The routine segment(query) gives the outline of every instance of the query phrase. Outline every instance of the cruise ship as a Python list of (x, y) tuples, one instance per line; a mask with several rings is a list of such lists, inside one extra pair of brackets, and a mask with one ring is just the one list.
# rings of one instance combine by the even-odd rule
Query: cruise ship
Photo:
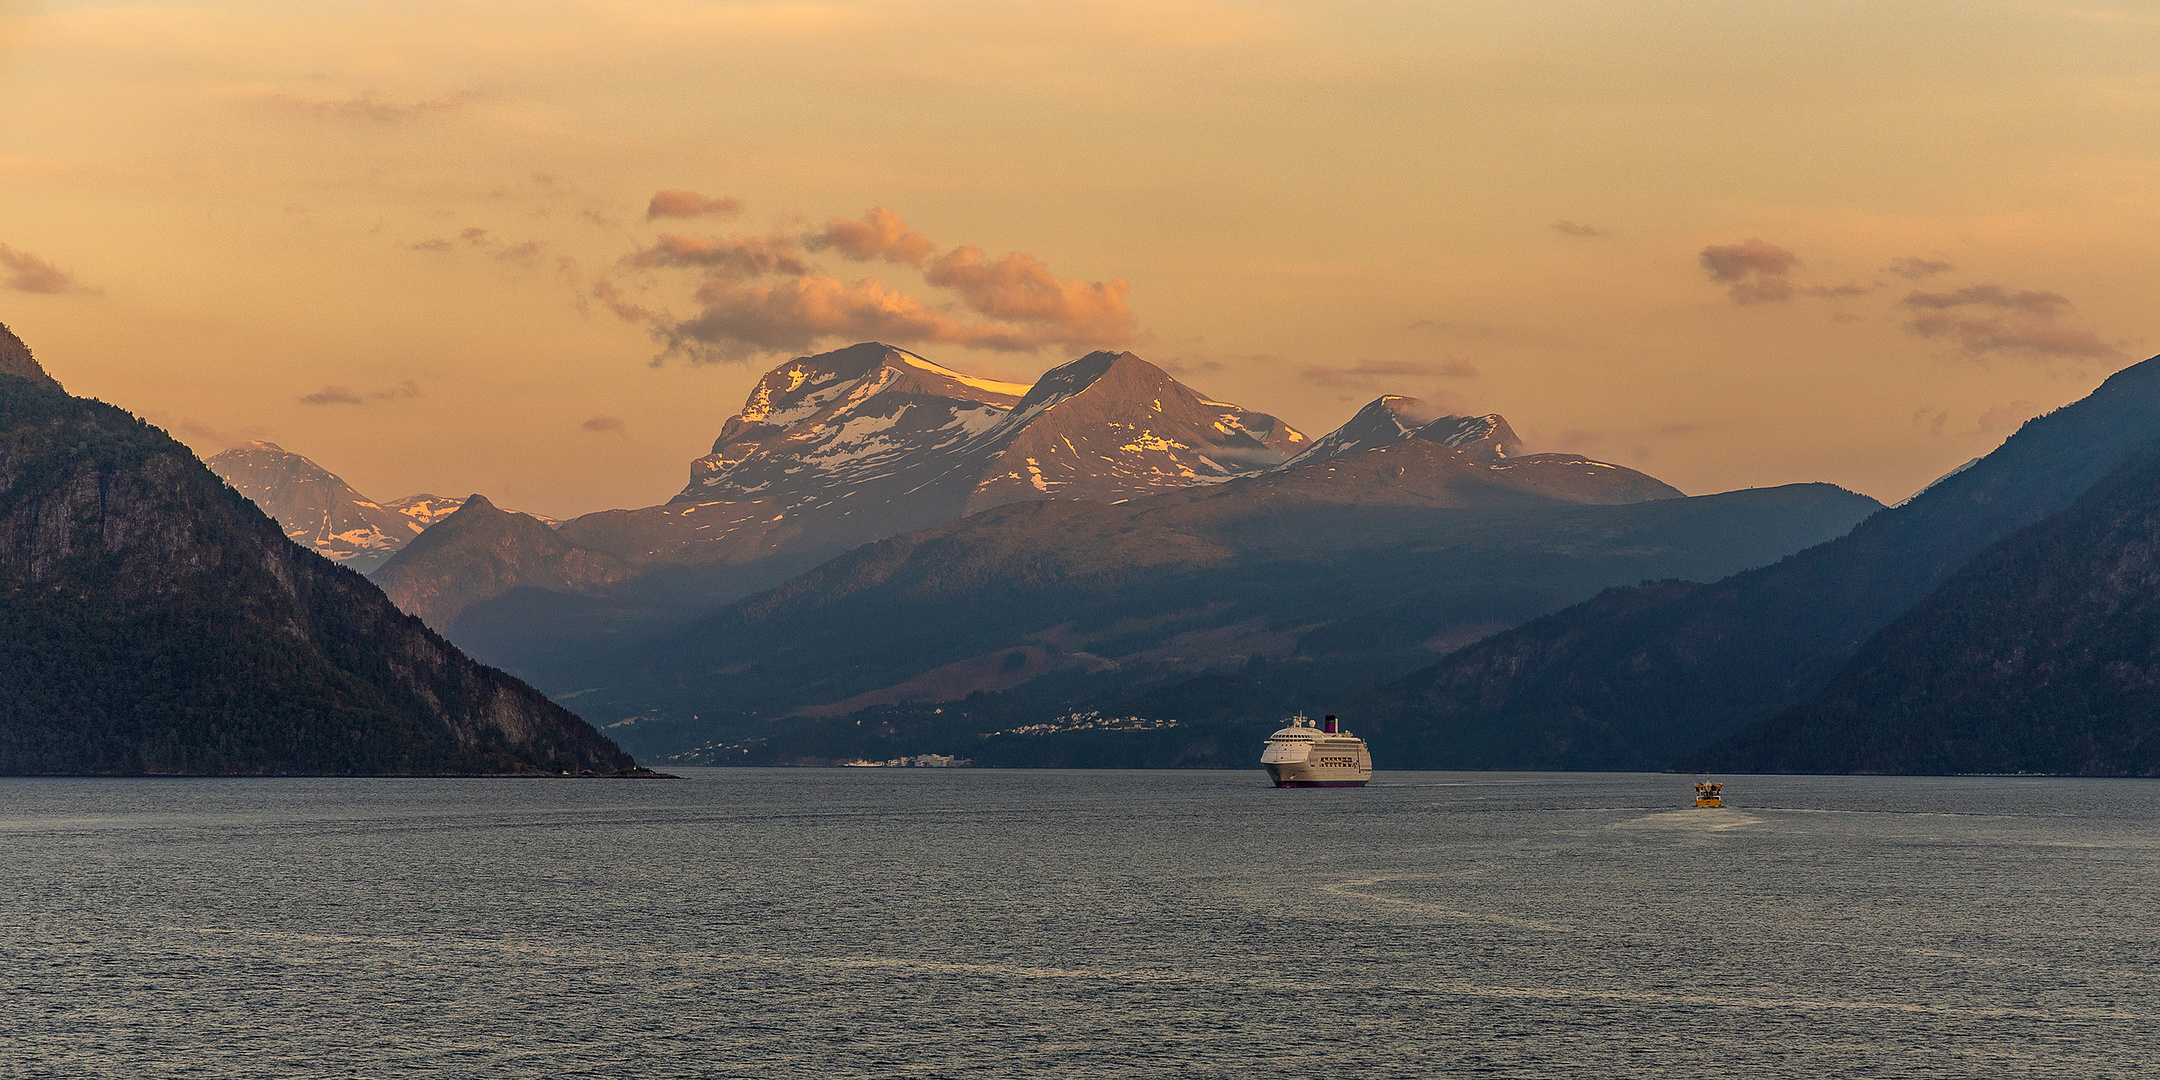
[(1372, 776), (1372, 760), (1366, 743), (1340, 727), (1337, 717), (1328, 714), (1318, 726), (1302, 714), (1292, 717), (1288, 725), (1270, 735), (1260, 760), (1276, 787), (1362, 787)]

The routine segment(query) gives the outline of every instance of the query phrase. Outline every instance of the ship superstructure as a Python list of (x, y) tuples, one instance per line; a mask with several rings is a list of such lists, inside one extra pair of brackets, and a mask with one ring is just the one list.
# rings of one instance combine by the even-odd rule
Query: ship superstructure
[(1327, 715), (1318, 726), (1301, 713), (1291, 718), (1288, 725), (1274, 732), (1266, 742), (1261, 762), (1276, 787), (1361, 787), (1372, 777), (1372, 758), (1365, 742), (1342, 728), (1336, 716)]

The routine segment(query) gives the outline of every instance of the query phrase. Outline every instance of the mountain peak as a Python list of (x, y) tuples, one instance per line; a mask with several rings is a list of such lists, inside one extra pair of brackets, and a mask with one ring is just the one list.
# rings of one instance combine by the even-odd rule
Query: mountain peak
[(414, 497), (383, 504), (365, 497), (336, 475), (306, 457), (267, 441), (252, 440), (207, 458), (204, 463), (234, 489), (274, 518), (292, 541), (361, 572), (368, 572), (457, 505), (456, 501)]
[(24, 378), (36, 383), (58, 389), (61, 385), (47, 373), (36, 360), (27, 345), (4, 324), (0, 324), (0, 374), (12, 375)]
[(1383, 395), (1363, 407), (1339, 428), (1313, 442), (1300, 453), (1283, 463), (1282, 468), (1292, 468), (1390, 444), (1410, 437), (1426, 424), (1432, 421), (1435, 414), (1421, 399), (1400, 395)]
[(1480, 416), (1443, 416), (1418, 428), (1413, 437), (1435, 442), (1464, 452), (1477, 459), (1495, 461), (1519, 455), (1524, 444), (1500, 414), (1487, 414)]

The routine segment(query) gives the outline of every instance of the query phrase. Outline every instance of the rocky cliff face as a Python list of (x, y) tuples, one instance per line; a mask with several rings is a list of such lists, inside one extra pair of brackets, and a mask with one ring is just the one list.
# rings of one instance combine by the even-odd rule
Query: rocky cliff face
[(277, 526), (164, 433), (108, 405), (69, 397), (54, 386), (13, 371), (0, 377), (0, 774), (470, 774), (623, 773), (634, 766), (611, 742), (522, 683), (473, 661), (392, 604), (364, 578), (291, 544)]

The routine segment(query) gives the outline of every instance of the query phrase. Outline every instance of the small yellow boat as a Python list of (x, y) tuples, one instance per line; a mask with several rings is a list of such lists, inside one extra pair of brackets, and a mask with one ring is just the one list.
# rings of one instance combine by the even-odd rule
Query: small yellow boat
[(1695, 807), (1700, 808), (1722, 808), (1722, 783), (1717, 783), (1695, 783), (1696, 798)]

